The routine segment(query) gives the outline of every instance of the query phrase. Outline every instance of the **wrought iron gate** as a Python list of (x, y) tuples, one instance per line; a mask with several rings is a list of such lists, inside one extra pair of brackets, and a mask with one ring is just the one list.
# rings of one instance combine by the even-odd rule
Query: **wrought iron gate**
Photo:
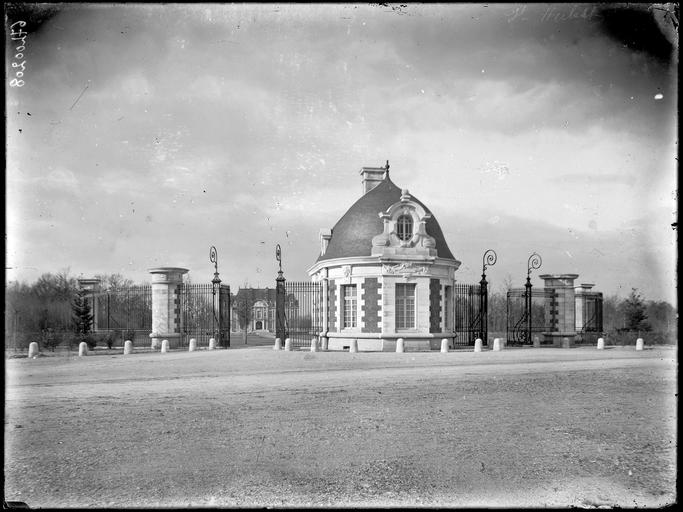
[(459, 346), (463, 346), (474, 345), (475, 339), (480, 338), (486, 343), (487, 332), (486, 334), (486, 295), (485, 288), (480, 285), (462, 284), (455, 284), (453, 294), (453, 329), (455, 333), (454, 345)]
[(152, 292), (151, 285), (140, 285), (92, 294), (93, 328), (94, 332), (117, 332), (125, 339), (148, 341), (152, 326)]
[(279, 332), (283, 342), (289, 337), (293, 348), (299, 348), (310, 347), (311, 339), (318, 336), (322, 328), (322, 283), (306, 282), (286, 282), (281, 282), (281, 287), (277, 289), (276, 306), (276, 318), (277, 322), (276, 333)]
[(598, 338), (602, 336), (603, 326), (603, 294), (600, 292), (583, 292), (577, 299), (577, 309), (581, 307), (581, 322), (578, 326), (577, 336), (575, 340), (576, 343), (595, 344)]
[(203, 347), (208, 347), (210, 338), (214, 338), (218, 346), (226, 348), (230, 346), (230, 289), (229, 285), (203, 284), (182, 284), (179, 288), (178, 298), (181, 317), (181, 330), (180, 347), (188, 347), (190, 339), (196, 339), (198, 348)]
[(543, 333), (552, 331), (553, 319), (555, 313), (557, 295), (554, 289), (545, 289), (535, 290), (530, 287), (514, 288), (507, 292), (507, 344), (513, 345), (533, 344), (533, 337), (538, 335), (539, 341), (543, 342)]

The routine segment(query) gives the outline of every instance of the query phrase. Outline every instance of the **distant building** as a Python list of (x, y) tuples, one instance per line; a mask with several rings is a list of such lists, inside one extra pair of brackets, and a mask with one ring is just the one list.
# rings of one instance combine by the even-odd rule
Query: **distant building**
[[(248, 332), (264, 332), (274, 333), (276, 329), (276, 288), (240, 288), (237, 293), (231, 297), (231, 332), (241, 332), (246, 322)], [(292, 294), (288, 294), (285, 299), (285, 306), (288, 313), (295, 313), (298, 306), (296, 298)]]
[(395, 350), (397, 338), (403, 338), (407, 348), (420, 349), (437, 348), (442, 338), (453, 340), (453, 287), (460, 262), (454, 257), (432, 212), (406, 189), (401, 189), (390, 180), (388, 161), (385, 168), (361, 168), (363, 194), (330, 230), (320, 230), (320, 254), (316, 262), (308, 271), (314, 281), (322, 281), (325, 309), (322, 336), (327, 337), (329, 350), (343, 350), (356, 338), (359, 350)]

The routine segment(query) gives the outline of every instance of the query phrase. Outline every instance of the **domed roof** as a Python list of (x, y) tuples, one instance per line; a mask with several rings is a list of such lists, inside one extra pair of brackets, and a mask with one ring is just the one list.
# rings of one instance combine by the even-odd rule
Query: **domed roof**
[[(325, 253), (319, 257), (317, 261), (359, 256), (364, 257), (371, 255), (373, 237), (383, 232), (383, 222), (379, 215), (401, 199), (401, 189), (390, 180), (387, 173), (382, 181), (353, 204), (332, 229), (332, 235)], [(448, 247), (440, 227), (436, 219), (433, 215), (426, 222), (426, 232), (435, 239), (438, 258), (456, 260)], [(427, 207), (411, 194), (411, 199), (420, 205), (426, 212), (431, 213)]]

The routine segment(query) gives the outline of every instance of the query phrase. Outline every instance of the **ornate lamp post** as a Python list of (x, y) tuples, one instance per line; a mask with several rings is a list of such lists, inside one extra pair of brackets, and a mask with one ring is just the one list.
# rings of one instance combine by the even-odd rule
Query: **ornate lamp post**
[(279, 267), (278, 276), (276, 279), (276, 337), (280, 338), (283, 343), (287, 336), (286, 329), (286, 320), (284, 308), (285, 306), (285, 280), (282, 269), (281, 260), (281, 248), (278, 243), (276, 246), (276, 259), (278, 262)]
[(483, 263), (482, 278), (480, 282), (480, 315), (479, 336), (483, 343), (487, 344), (488, 327), (487, 322), (487, 308), (488, 304), (487, 289), (487, 284), (485, 272), (488, 266), (494, 266), (497, 260), (497, 255), (494, 250), (488, 249), (483, 256)]
[(214, 277), (212, 280), (212, 292), (213, 298), (212, 305), (213, 313), (214, 335), (217, 339), (219, 345), (223, 347), (221, 318), (222, 318), (220, 310), (220, 287), (221, 281), (219, 277), (217, 251), (215, 246), (210, 246), (210, 262), (214, 263)]
[(525, 285), (525, 308), (527, 320), (526, 338), (524, 341), (528, 342), (531, 341), (532, 317), (532, 285), (530, 279), (530, 274), (533, 269), (539, 269), (542, 264), (542, 259), (540, 255), (534, 252), (528, 259), (526, 284)]

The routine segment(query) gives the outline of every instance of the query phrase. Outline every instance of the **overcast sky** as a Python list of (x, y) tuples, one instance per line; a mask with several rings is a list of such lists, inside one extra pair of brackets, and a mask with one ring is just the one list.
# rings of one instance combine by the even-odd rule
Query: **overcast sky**
[[(68, 268), (76, 277), (115, 272), (144, 283), (152, 266), (189, 267), (192, 282), (207, 282), (214, 276), (208, 248), (217, 246), (221, 279), (232, 286), (273, 286), (276, 275), (275, 245), (281, 243), (285, 278), (302, 281), (319, 254), (319, 228), (331, 228), (361, 194), (360, 167), (391, 164), (391, 179), (426, 204), (440, 223), (452, 253), (463, 263), (456, 275), (460, 282), (478, 282), (484, 250), (496, 249), (499, 262), (487, 271), (495, 290), (510, 276), (515, 287), (524, 284), (528, 255), (538, 251), (544, 263), (534, 274), (575, 273), (604, 293), (624, 296), (636, 286), (646, 298), (675, 302), (676, 220), (676, 70), (670, 45), (662, 33), (636, 33), (648, 9), (605, 11), (586, 5), (320, 5), (78, 5), (63, 7), (26, 27), (24, 87), (7, 87), (6, 279), (33, 281), (41, 274)], [(8, 81), (16, 42), (7, 40)]]

